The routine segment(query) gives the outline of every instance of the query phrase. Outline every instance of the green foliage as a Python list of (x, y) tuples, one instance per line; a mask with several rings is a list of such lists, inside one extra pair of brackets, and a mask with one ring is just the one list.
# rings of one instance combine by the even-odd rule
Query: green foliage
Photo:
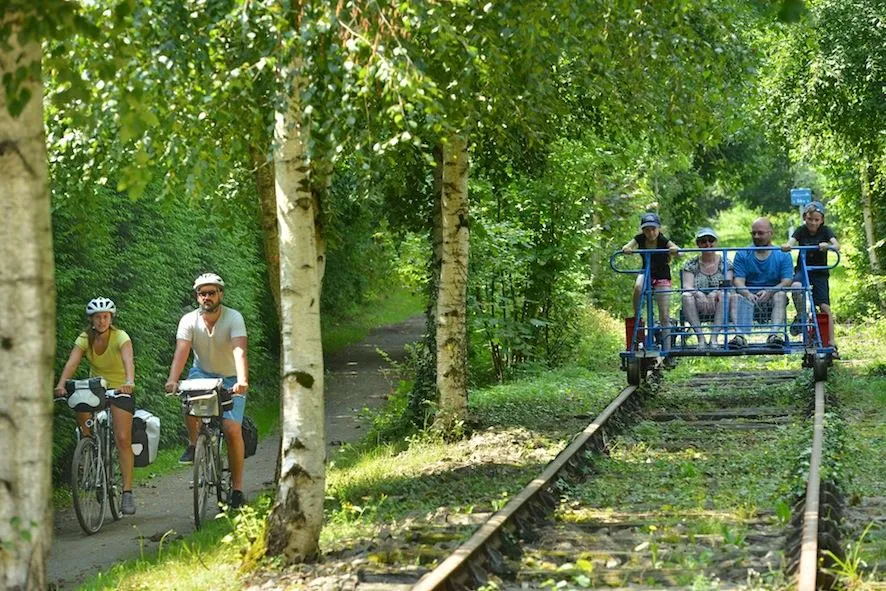
[[(769, 29), (764, 42), (770, 53), (766, 79), (762, 83), (767, 98), (764, 108), (774, 125), (795, 146), (793, 158), (815, 163), (824, 174), (823, 195), (828, 202), (829, 214), (837, 212), (842, 222), (838, 236), (843, 244), (852, 246), (849, 255), (856, 287), (854, 301), (849, 307), (853, 316), (871, 315), (878, 301), (881, 312), (884, 306), (879, 297), (886, 284), (882, 275), (872, 274), (866, 250), (872, 247), (882, 260), (885, 251), (883, 237), (886, 231), (883, 212), (883, 171), (884, 138), (881, 131), (886, 123), (886, 112), (882, 107), (881, 73), (886, 65), (886, 32), (881, 25), (884, 15), (882, 3), (875, 0), (822, 0), (808, 4), (808, 11), (793, 25)], [(862, 183), (868, 184), (872, 203), (872, 241), (864, 234), (862, 209)]]

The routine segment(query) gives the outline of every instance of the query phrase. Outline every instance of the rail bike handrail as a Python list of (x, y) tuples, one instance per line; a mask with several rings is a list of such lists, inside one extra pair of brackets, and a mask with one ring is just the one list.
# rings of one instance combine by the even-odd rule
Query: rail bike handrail
[[(612, 253), (609, 260), (610, 266), (614, 272), (625, 274), (642, 274), (648, 265), (648, 257), (653, 254), (664, 253), (670, 253), (670, 249), (634, 249), (629, 253), (619, 250)], [(764, 247), (750, 246), (743, 247), (682, 248), (677, 250), (677, 256), (686, 253), (718, 252), (723, 254), (723, 260), (728, 259), (725, 255), (729, 252), (756, 251), (782, 251), (781, 246), (768, 246)], [(621, 256), (632, 256), (639, 255), (643, 256), (644, 267), (637, 269), (622, 269), (616, 266), (616, 257)], [(827, 252), (834, 252), (837, 256), (837, 260), (832, 264), (824, 266), (805, 266), (809, 270), (829, 270), (837, 267), (841, 259), (840, 251), (828, 246)], [(793, 246), (789, 251), (816, 251), (821, 250), (818, 246)], [(805, 257), (800, 257), (801, 265), (805, 265)]]

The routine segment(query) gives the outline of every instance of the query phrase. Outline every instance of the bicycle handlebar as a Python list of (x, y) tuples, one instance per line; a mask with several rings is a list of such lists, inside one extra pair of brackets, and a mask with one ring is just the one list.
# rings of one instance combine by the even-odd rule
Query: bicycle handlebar
[[(115, 389), (109, 389), (104, 392), (105, 397), (109, 398), (126, 397), (131, 397), (132, 395), (128, 393), (120, 392)], [(53, 398), (54, 402), (60, 402), (67, 401), (71, 394), (64, 393), (66, 394), (59, 395), (53, 392)]]
[[(226, 394), (230, 396), (239, 395), (235, 393), (233, 388), (228, 388), (224, 386), (220, 386), (217, 388), (209, 391), (209, 392), (216, 391), (221, 394)], [(192, 397), (186, 396), (192, 392), (190, 391), (177, 390), (173, 392), (167, 392), (165, 395), (168, 397), (178, 396), (181, 397), (190, 398)], [(205, 396), (208, 392), (200, 394), (200, 396)]]

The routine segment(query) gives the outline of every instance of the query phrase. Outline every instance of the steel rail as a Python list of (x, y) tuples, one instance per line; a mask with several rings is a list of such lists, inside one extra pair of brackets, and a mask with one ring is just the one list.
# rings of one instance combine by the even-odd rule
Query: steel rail
[(820, 473), (824, 434), (824, 406), (825, 382), (819, 380), (815, 385), (815, 406), (812, 451), (810, 460), (809, 473), (806, 492), (806, 500), (804, 512), (801, 552), (798, 573), (798, 591), (815, 591), (817, 587), (818, 561), (818, 543), (820, 500)]
[(477, 558), (484, 547), (502, 531), (503, 527), (515, 517), (536, 495), (549, 487), (559, 473), (599, 430), (605, 423), (636, 391), (636, 386), (628, 386), (548, 465), (544, 471), (514, 497), (500, 510), (494, 514), (465, 542), (461, 545), (445, 560), (433, 570), (422, 577), (413, 587), (412, 591), (427, 591), (447, 588), (447, 583), (453, 580), (468, 567), (471, 561)]

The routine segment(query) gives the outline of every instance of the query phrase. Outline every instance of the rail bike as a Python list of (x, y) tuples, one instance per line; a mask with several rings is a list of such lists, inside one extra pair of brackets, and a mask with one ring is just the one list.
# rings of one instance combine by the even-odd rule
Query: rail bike
[[(718, 287), (684, 289), (678, 263), (672, 262), (672, 282), (670, 288), (653, 288), (651, 276), (646, 270), (651, 268), (651, 255), (669, 252), (665, 249), (638, 249), (629, 254), (617, 250), (610, 258), (610, 267), (617, 273), (643, 277), (643, 285), (633, 316), (625, 318), (625, 350), (620, 352), (621, 368), (626, 371), (628, 384), (640, 385), (649, 370), (655, 367), (672, 368), (680, 357), (727, 357), (761, 355), (802, 355), (802, 366), (812, 368), (816, 381), (825, 380), (835, 349), (829, 338), (830, 331), (828, 314), (814, 312), (810, 272), (834, 269), (839, 264), (840, 256), (837, 250), (835, 263), (822, 266), (807, 265), (803, 251), (816, 250), (817, 246), (796, 246), (790, 250), (798, 252), (800, 288), (784, 287), (766, 288), (771, 291), (785, 293), (785, 311), (782, 322), (771, 322), (771, 306), (753, 304), (730, 282), (724, 282)], [(698, 337), (698, 326), (689, 326), (684, 308), (685, 295), (694, 291), (718, 294), (717, 305), (722, 308), (714, 313), (698, 315), (706, 345), (690, 342)], [(711, 248), (686, 248), (679, 251), (681, 256), (712, 251), (721, 255), (722, 273), (726, 276), (727, 262), (741, 251), (780, 250), (778, 246), (756, 247), (718, 247)], [(661, 323), (657, 298), (661, 299), (667, 293), (670, 321), (666, 326)], [(643, 264), (641, 268), (627, 268), (623, 258), (642, 256)], [(798, 295), (801, 304), (796, 311), (798, 322), (790, 321), (794, 295)]]

